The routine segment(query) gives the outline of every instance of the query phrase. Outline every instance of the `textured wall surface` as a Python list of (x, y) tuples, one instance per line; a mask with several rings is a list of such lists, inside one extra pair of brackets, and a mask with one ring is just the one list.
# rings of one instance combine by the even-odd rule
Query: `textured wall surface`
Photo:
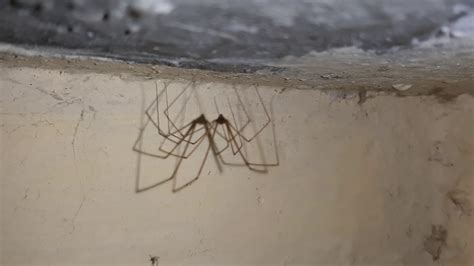
[[(172, 182), (136, 194), (135, 187), (153, 184), (168, 176), (174, 159), (157, 159), (135, 153), (132, 148), (143, 125), (143, 110), (154, 99), (155, 81), (125, 75), (99, 74), (90, 72), (2, 66), (0, 70), (0, 107), (1, 257), (3, 265), (120, 265), (150, 265), (149, 255), (160, 256), (160, 265), (184, 265), (261, 264), (282, 265), (301, 264), (376, 265), (471, 265), (474, 261), (474, 195), (474, 98), (466, 93), (449, 99), (426, 96), (399, 97), (386, 93), (373, 93), (362, 101), (359, 95), (333, 91), (284, 89), (277, 87), (259, 87), (260, 92), (272, 116), (280, 165), (263, 174), (241, 167), (224, 166), (222, 172), (218, 172), (213, 155), (209, 157), (199, 180), (178, 193), (171, 193)], [(195, 88), (203, 102), (212, 100), (217, 94), (232, 95), (232, 86), (216, 83), (205, 83)], [(191, 156), (175, 178), (184, 180), (202, 160), (200, 156)], [(258, 147), (265, 152), (274, 142), (273, 134), (262, 134)], [(176, 79), (169, 91), (176, 92), (189, 82)], [(258, 98), (246, 97), (247, 104), (255, 106)]]

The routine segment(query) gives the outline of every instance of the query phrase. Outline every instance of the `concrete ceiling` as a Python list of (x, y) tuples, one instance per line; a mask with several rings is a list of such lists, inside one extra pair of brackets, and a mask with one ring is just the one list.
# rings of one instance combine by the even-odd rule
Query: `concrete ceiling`
[(304, 1), (262, 0), (243, 0), (239, 1), (223, 0), (96, 0), (92, 1), (82, 0), (0, 0), (0, 42), (28, 46), (54, 48), (67, 53), (108, 57), (138, 62), (155, 63), (183, 67), (235, 72), (250, 72), (269, 66), (268, 62), (291, 56), (297, 57), (338, 47), (355, 47), (382, 53), (394, 47), (409, 47), (415, 39), (423, 39), (433, 35), (443, 25), (468, 13), (474, 5), (474, 0), (382, 0), (378, 1), (362, 0), (308, 0)]

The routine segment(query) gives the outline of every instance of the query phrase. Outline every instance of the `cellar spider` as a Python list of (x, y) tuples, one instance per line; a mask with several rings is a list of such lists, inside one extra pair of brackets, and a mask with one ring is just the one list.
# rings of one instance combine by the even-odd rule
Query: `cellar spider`
[[(171, 156), (176, 158), (176, 163), (171, 175), (163, 181), (157, 183), (152, 187), (160, 185), (173, 180), (173, 192), (178, 192), (198, 180), (202, 172), (210, 152), (212, 152), (215, 161), (219, 171), (221, 172), (222, 168), (221, 164), (232, 166), (247, 166), (250, 170), (262, 172), (266, 172), (266, 167), (264, 171), (255, 167), (278, 166), (278, 155), (275, 144), (276, 163), (258, 163), (250, 161), (242, 150), (246, 143), (251, 143), (271, 122), (270, 116), (263, 102), (263, 100), (257, 88), (255, 87), (259, 102), (263, 108), (266, 119), (262, 127), (256, 130), (253, 135), (249, 136), (244, 135), (242, 131), (251, 121), (251, 120), (236, 89), (233, 88), (245, 116), (245, 121), (240, 127), (235, 114), (234, 109), (227, 96), (227, 103), (233, 122), (232, 122), (220, 111), (215, 97), (213, 98), (215, 108), (218, 114), (217, 118), (213, 120), (208, 120), (204, 113), (203, 113), (188, 123), (182, 126), (177, 126), (170, 115), (170, 108), (176, 103), (178, 98), (184, 97), (184, 92), (191, 86), (187, 86), (170, 102), (168, 98), (167, 85), (160, 94), (156, 84), (155, 88), (156, 98), (145, 110), (147, 120), (140, 133), (132, 149), (141, 154), (163, 159), (167, 159)], [(202, 158), (192, 179), (182, 185), (178, 186), (176, 180), (177, 175), (183, 164), (191, 155), (195, 153), (204, 142), (207, 142), (207, 146), (204, 146)], [(161, 136), (163, 140), (157, 149), (150, 152), (142, 149), (141, 145), (143, 138), (143, 133), (150, 124), (158, 130), (157, 136)], [(167, 121), (167, 127), (164, 131), (160, 124), (160, 97), (164, 94), (166, 107), (163, 111), (164, 116)], [(230, 154), (241, 159), (241, 163), (232, 163), (224, 158), (224, 154)], [(183, 109), (189, 100), (185, 99)], [(231, 152), (224, 153), (229, 150)]]
[[(164, 147), (170, 142), (177, 144), (183, 141), (187, 142), (190, 141), (194, 146), (204, 135), (203, 133), (195, 139), (189, 140), (184, 135), (185, 132), (176, 125), (175, 119), (177, 119), (185, 113), (185, 109), (190, 99), (189, 94), (187, 98), (185, 93), (195, 86), (195, 82), (192, 81), (179, 91), (177, 95), (169, 99), (168, 90), (169, 83), (164, 83), (164, 87), (162, 91), (158, 93), (158, 86), (155, 81), (155, 98), (145, 111), (145, 113), (149, 120), (157, 130), (158, 134), (167, 139), (165, 139), (160, 146), (160, 151), (166, 152)], [(239, 127), (239, 131), (242, 131), (250, 122), (249, 116), (238, 93), (234, 90), (235, 95), (238, 101), (238, 105), (243, 111), (246, 121), (241, 125), (235, 127)], [(169, 110), (177, 103), (179, 98), (184, 98), (181, 109), (177, 113), (176, 117), (172, 118)], [(164, 100), (166, 107), (163, 111), (160, 105)], [(202, 127), (195, 131), (203, 131)], [(170, 155), (176, 155), (173, 151)], [(153, 114), (156, 110), (156, 116)]]
[[(262, 172), (267, 172), (267, 167), (275, 166), (279, 166), (279, 161), (274, 128), (272, 121), (258, 88), (254, 86), (255, 91), (258, 100), (257, 104), (261, 104), (265, 119), (263, 125), (254, 129), (254, 133), (247, 137), (241, 130), (237, 130), (234, 125), (237, 124), (233, 108), (228, 98), (227, 99), (227, 104), (234, 122), (233, 124), (221, 115), (219, 116), (218, 123), (221, 127), (221, 134), (231, 148), (231, 156), (236, 156), (241, 159), (242, 163), (232, 163), (225, 159), (222, 155), (223, 150), (217, 154), (222, 164), (232, 166), (245, 166), (253, 171)], [(273, 138), (273, 145), (275, 149), (275, 158), (273, 163), (266, 162), (252, 162), (242, 150), (246, 145), (244, 144), (249, 144), (257, 138), (271, 123), (271, 127)], [(220, 113), (217, 102), (214, 97), (214, 104), (218, 113)], [(258, 167), (263, 167), (263, 169), (259, 169)]]

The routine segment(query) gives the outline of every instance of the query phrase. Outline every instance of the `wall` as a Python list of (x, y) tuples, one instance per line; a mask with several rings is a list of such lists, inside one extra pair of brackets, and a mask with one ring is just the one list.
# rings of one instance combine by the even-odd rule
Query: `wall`
[[(386, 93), (371, 93), (363, 100), (356, 94), (334, 91), (284, 89), (276, 87), (260, 87), (259, 91), (272, 116), (275, 137), (270, 133), (261, 135), (258, 149), (268, 154), (265, 158), (270, 161), (276, 139), (279, 166), (269, 168), (267, 173), (259, 173), (243, 167), (222, 166), (223, 172), (219, 172), (212, 154), (208, 157), (200, 179), (178, 193), (172, 193), (172, 181), (137, 194), (135, 189), (151, 185), (169, 176), (176, 161), (172, 159), (158, 159), (136, 153), (132, 148), (144, 124), (143, 110), (154, 99), (155, 81), (126, 75), (97, 74), (92, 72), (0, 66), (1, 196), (1, 253), (3, 265), (150, 265), (149, 255), (160, 256), (159, 265), (189, 265), (258, 264), (281, 265), (301, 264), (374, 265), (469, 265), (474, 262), (473, 197), (474, 175), (474, 98), (466, 94), (450, 99), (422, 96), (399, 97)], [(233, 95), (232, 86), (208, 82), (195, 87), (206, 108), (213, 108), (211, 101), (216, 94)], [(191, 156), (175, 178), (186, 180), (202, 162), (202, 157)], [(171, 92), (175, 92), (190, 82), (176, 78)], [(258, 98), (246, 97), (247, 104), (256, 107)], [(200, 113), (194, 109), (188, 116)]]

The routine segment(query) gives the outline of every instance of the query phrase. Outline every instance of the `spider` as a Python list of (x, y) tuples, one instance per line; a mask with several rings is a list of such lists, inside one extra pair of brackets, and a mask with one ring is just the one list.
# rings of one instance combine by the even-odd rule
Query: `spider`
[[(258, 129), (250, 136), (246, 136), (241, 132), (251, 121), (245, 108), (242, 109), (246, 117), (246, 121), (243, 125), (239, 127), (232, 106), (227, 96), (227, 102), (233, 121), (232, 123), (223, 113), (220, 113), (216, 99), (214, 97), (214, 104), (218, 115), (216, 119), (210, 121), (203, 113), (188, 123), (179, 128), (170, 116), (170, 109), (189, 87), (187, 86), (169, 103), (166, 85), (163, 92), (159, 93), (156, 86), (156, 98), (145, 111), (146, 115), (148, 119), (141, 131), (134, 145), (133, 150), (142, 154), (163, 159), (167, 159), (171, 156), (177, 158), (177, 161), (171, 176), (153, 186), (157, 186), (173, 180), (173, 192), (177, 192), (192, 184), (199, 178), (201, 174), (210, 152), (212, 152), (219, 171), (222, 171), (222, 164), (236, 166), (245, 166), (254, 171), (266, 172), (266, 168), (263, 170), (257, 167), (275, 166), (279, 164), (277, 155), (275, 163), (256, 163), (249, 160), (242, 150), (246, 143), (250, 143), (270, 124), (271, 120), (258, 89), (255, 88), (259, 101), (263, 108), (266, 118), (263, 126)], [(184, 161), (190, 157), (205, 141), (207, 139), (207, 144), (202, 155), (202, 160), (198, 168), (196, 173), (191, 180), (180, 186), (176, 184), (176, 177)], [(141, 143), (145, 129), (151, 123), (158, 131), (158, 135), (164, 138), (156, 151), (150, 152), (145, 151), (141, 149)], [(166, 107), (163, 111), (164, 116), (167, 121), (166, 129), (161, 128), (159, 98), (164, 92)], [(224, 156), (225, 153), (240, 159), (241, 163), (231, 163)], [(234, 91), (243, 107), (242, 101), (234, 87)], [(184, 99), (184, 105), (187, 105), (189, 99)]]
[[(168, 87), (170, 83), (164, 83), (164, 87), (162, 91), (158, 93), (158, 86), (156, 81), (155, 84), (155, 99), (146, 110), (145, 113), (148, 118), (157, 130), (158, 134), (166, 138), (175, 143), (184, 137), (183, 133), (177, 126), (175, 120), (184, 115), (186, 107), (191, 98), (187, 96), (182, 104), (182, 108), (178, 111), (174, 118), (171, 117), (170, 110), (177, 102), (179, 98), (183, 98), (190, 89), (195, 87), (195, 82), (194, 80), (185, 85), (178, 94), (170, 100), (168, 94)], [(241, 98), (234, 86), (234, 92), (239, 105), (241, 108), (245, 117), (245, 121), (240, 127), (238, 124), (233, 113), (232, 114), (236, 128), (239, 127), (239, 131), (243, 131), (251, 121), (247, 111), (245, 108)], [(161, 113), (160, 102), (165, 101), (166, 107)], [(151, 114), (156, 110), (156, 118)], [(159, 122), (163, 120), (167, 120), (164, 124)], [(227, 98), (230, 107), (229, 98)], [(194, 140), (191, 144), (195, 144)]]

